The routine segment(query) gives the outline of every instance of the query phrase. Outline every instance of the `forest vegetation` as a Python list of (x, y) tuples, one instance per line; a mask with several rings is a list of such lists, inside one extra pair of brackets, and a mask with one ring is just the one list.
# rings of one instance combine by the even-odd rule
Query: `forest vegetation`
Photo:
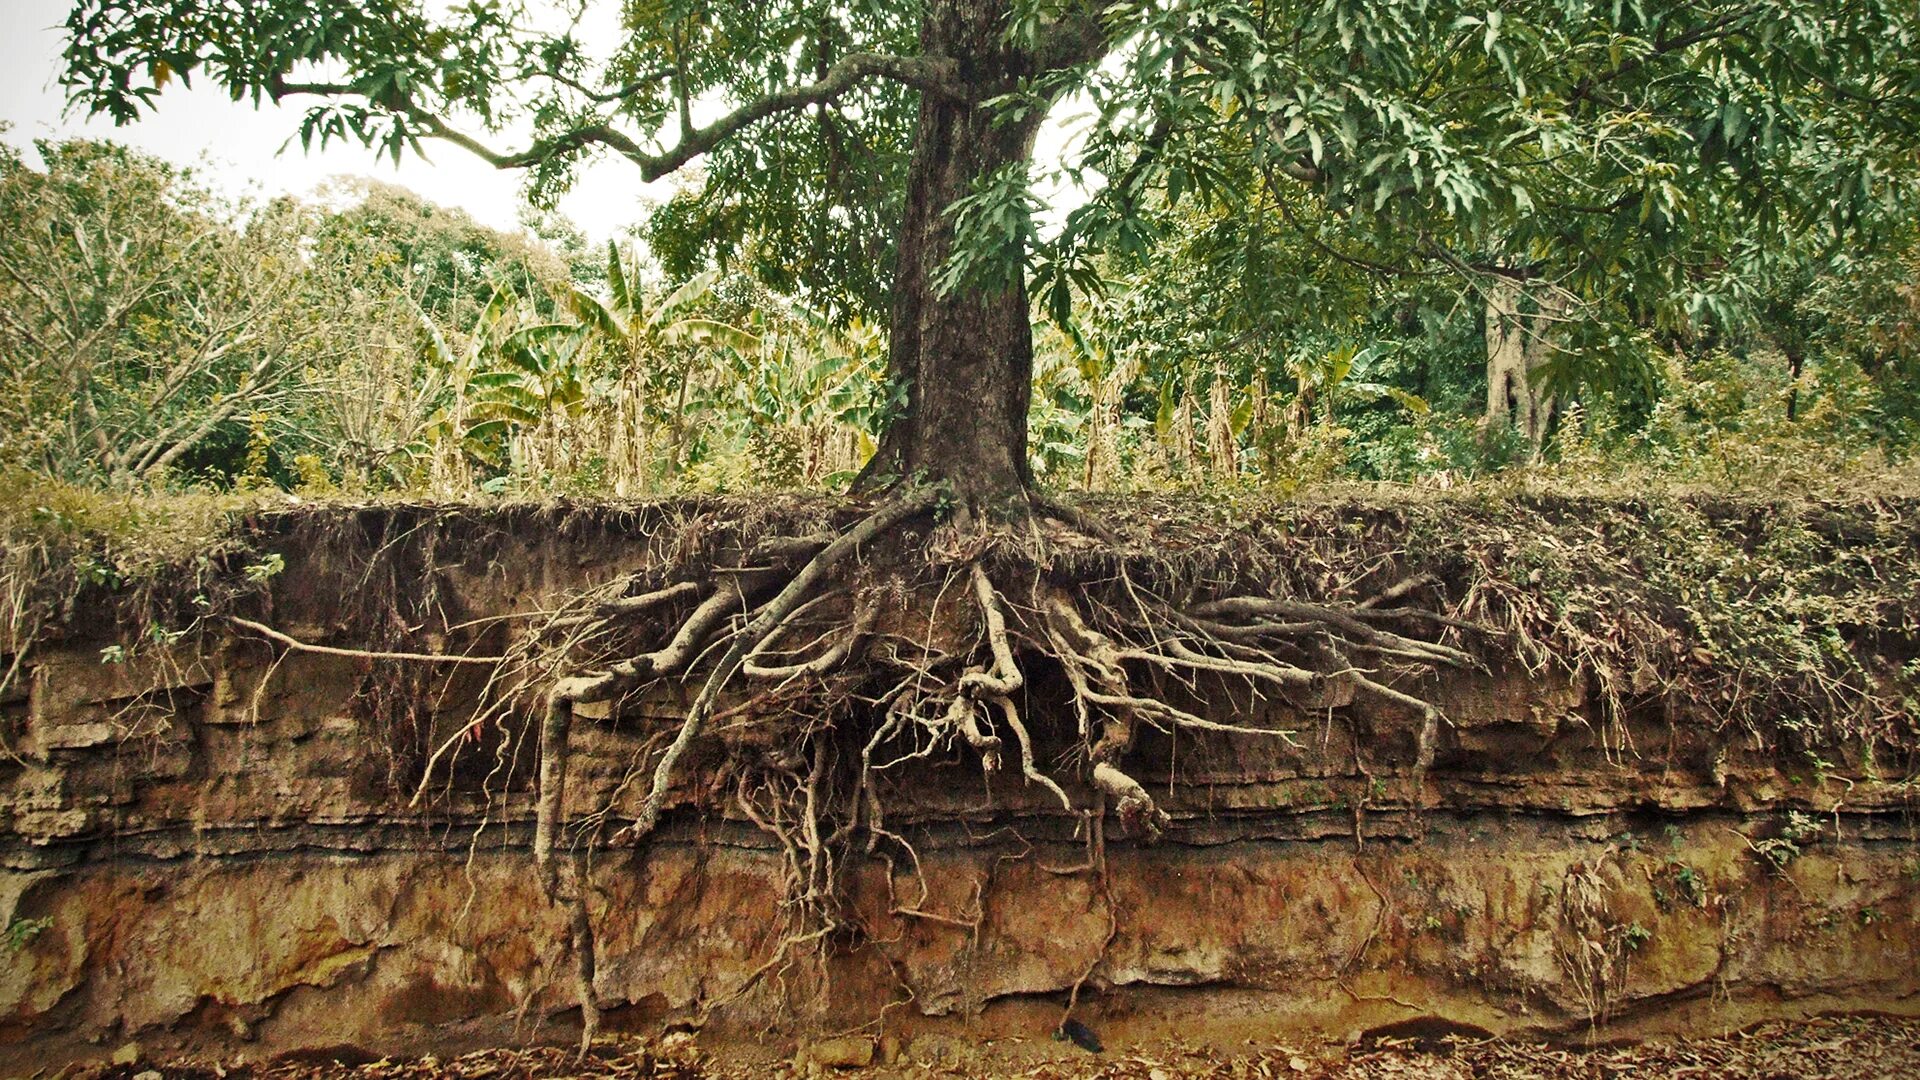
[[(594, 251), (568, 223), (530, 209), (528, 232), (507, 237), (378, 184), (337, 192), (325, 205), (221, 200), (191, 175), (106, 145), (43, 146), (41, 167), (5, 160), (6, 468), (77, 483), (296, 487), (528, 496), (783, 487), (836, 490), (929, 412), (964, 445), (994, 435), (1006, 474), (981, 484), (1125, 490), (1329, 479), (1457, 479), (1568, 456), (1730, 481), (1763, 444), (1799, 463), (1905, 458), (1920, 431), (1917, 17), (1905, 3), (1509, 4), (1238, 3), (1097, 6), (1051, 0), (862, 5), (626, 5), (627, 39), (597, 57), (567, 22), (544, 26), (519, 4), (474, 3), (435, 15), (407, 0), (355, 5), (268, 0), (75, 4), (66, 80), (76, 106), (131, 123), (175, 80), (209, 79), (241, 98), (313, 101), (300, 140), (358, 139), (398, 155), (436, 138), (526, 172), (534, 204), (549, 202), (585, 154), (612, 153), (681, 183), (631, 239)], [(1085, 185), (1086, 201), (1043, 230), (1030, 143), (1041, 112), (1071, 94), (1091, 133), (1056, 169)], [(940, 478), (957, 465), (886, 450), (869, 472)], [(489, 150), (473, 133), (515, 121), (533, 126), (524, 151)], [(989, 149), (971, 126), (1008, 133), (994, 160), (932, 158)]]
[[(288, 491), (308, 496), (453, 498), (640, 497), (765, 489), (843, 491), (874, 450), (888, 414), (885, 325), (777, 290), (736, 264), (670, 276), (640, 237), (596, 248), (565, 220), (530, 213), (527, 231), (508, 235), (377, 181), (343, 181), (323, 199), (240, 202), (214, 194), (194, 173), (113, 144), (72, 140), (0, 159), (0, 336), (7, 358), (0, 459), (15, 492), (51, 482), (113, 492)], [(1671, 324), (1596, 305), (1557, 321), (1530, 388), (1552, 406), (1530, 435), (1488, 385), (1503, 348), (1499, 303), (1470, 278), (1384, 279), (1340, 262), (1278, 218), (1250, 224), (1236, 212), (1181, 209), (1137, 266), (1115, 266), (1096, 295), (1077, 297), (1064, 320), (1038, 322), (1028, 463), (1051, 491), (1294, 491), (1304, 483), (1393, 481), (1440, 489), (1494, 476), (1595, 487), (1652, 481), (1736, 487), (1904, 476), (1920, 433), (1920, 232), (1910, 216), (1869, 237), (1728, 282), (1690, 282)]]

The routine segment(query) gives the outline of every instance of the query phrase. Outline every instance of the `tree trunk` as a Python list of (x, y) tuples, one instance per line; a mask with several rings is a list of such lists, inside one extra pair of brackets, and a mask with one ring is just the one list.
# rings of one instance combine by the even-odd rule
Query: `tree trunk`
[(1489, 432), (1509, 423), (1523, 434), (1535, 455), (1543, 446), (1555, 405), (1552, 395), (1543, 392), (1536, 379), (1536, 371), (1550, 357), (1552, 325), (1564, 308), (1554, 296), (1541, 298), (1537, 315), (1520, 312), (1523, 293), (1519, 280), (1496, 275), (1487, 291), (1486, 338), (1488, 389), (1485, 423)]
[(1799, 391), (1804, 370), (1805, 352), (1803, 347), (1796, 337), (1787, 342), (1784, 351), (1789, 364), (1790, 384), (1786, 408), (1786, 418), (1790, 423), (1798, 420)]
[(992, 290), (961, 289), (942, 296), (933, 283), (953, 244), (952, 205), (972, 192), (975, 181), (1005, 166), (1029, 160), (1040, 115), (999, 123), (984, 102), (1012, 91), (1038, 68), (1036, 56), (1006, 40), (1009, 0), (930, 0), (921, 30), (923, 55), (953, 59), (963, 91), (957, 98), (923, 93), (908, 181), (907, 199), (899, 231), (890, 328), (889, 374), (905, 392), (904, 411), (893, 419), (856, 487), (868, 490), (913, 477), (950, 483), (956, 497), (971, 503), (996, 501), (1021, 492), (1032, 483), (1027, 456), (1027, 416), (1031, 390), (1033, 347), (1025, 280)]

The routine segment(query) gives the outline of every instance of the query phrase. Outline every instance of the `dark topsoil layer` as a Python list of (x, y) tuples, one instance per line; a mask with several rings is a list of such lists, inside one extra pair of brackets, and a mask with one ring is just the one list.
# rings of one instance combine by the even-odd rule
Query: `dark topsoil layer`
[[(1920, 694), (1920, 497), (1857, 496), (1829, 501), (1692, 493), (1593, 496), (1532, 493), (1426, 493), (1389, 489), (1283, 501), (1257, 496), (1100, 496), (1078, 505), (1103, 536), (1051, 522), (1017, 523), (993, 541), (910, 526), (861, 557), (921, 571), (923, 582), (972, 556), (1036, 562), (1050, 578), (1100, 591), (1125, 576), (1178, 604), (1238, 593), (1352, 604), (1420, 579), (1428, 583), (1394, 601), (1442, 611), (1485, 629), (1451, 634), (1450, 641), (1495, 665), (1518, 663), (1533, 672), (1555, 667), (1588, 679), (1614, 707), (1651, 696), (1696, 704), (1700, 722), (1741, 726), (1795, 746), (1865, 740), (1902, 748), (1920, 745), (1920, 726), (1909, 703)], [(545, 557), (577, 577), (606, 579), (641, 566), (634, 589), (709, 575), (769, 536), (839, 532), (859, 520), (867, 506), (845, 499), (776, 495), (691, 497), (630, 504), (576, 504), (317, 506), (250, 516), (241, 525), (243, 549), (317, 551), (341, 569), (396, 558), (424, 570), (456, 564), (485, 576), (532, 577)], [(421, 578), (405, 570), (386, 577), (412, 589)]]

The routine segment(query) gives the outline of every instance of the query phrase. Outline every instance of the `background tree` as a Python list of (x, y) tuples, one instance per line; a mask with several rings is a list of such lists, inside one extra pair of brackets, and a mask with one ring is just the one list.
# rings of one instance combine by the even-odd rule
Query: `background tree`
[(37, 144), (47, 169), (35, 171), (10, 152), (0, 159), (0, 346), (10, 387), (0, 407), (0, 460), (68, 479), (122, 483), (156, 478), (173, 469), (231, 475), (244, 470), (249, 444), (293, 431), (308, 368), (330, 366), (352, 347), (338, 326), (335, 298), (313, 290), (299, 249), (305, 212), (287, 202), (252, 209), (223, 202), (163, 162), (111, 145), (77, 141)]
[(1534, 341), (1533, 373), (1488, 398), (1493, 409), (1538, 416), (1541, 402), (1522, 399), (1570, 386), (1613, 359), (1541, 329), (1563, 319), (1603, 323), (1631, 319), (1665, 328), (1736, 316), (1761, 281), (1753, 256), (1789, 246), (1808, 229), (1864, 236), (1913, 211), (1916, 123), (1913, 6), (1774, 3), (1611, 5), (1549, 0), (1480, 7), (1434, 3), (1178, 4), (1152, 8), (1126, 64), (1097, 70), (1090, 87), (1101, 116), (1087, 157), (1115, 182), (1078, 215), (1043, 266), (1071, 267), (1083, 235), (1099, 250), (1116, 231), (1132, 229), (1155, 194), (1232, 205), (1244, 236), (1265, 216), (1326, 257), (1398, 285), (1443, 271), (1474, 292), (1496, 321), (1487, 334), (1490, 362)]

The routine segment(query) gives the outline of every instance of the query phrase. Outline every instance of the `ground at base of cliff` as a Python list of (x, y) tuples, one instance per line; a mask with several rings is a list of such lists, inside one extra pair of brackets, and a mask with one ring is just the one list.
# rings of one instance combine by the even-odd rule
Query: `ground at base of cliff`
[(147, 1062), (86, 1066), (39, 1074), (42, 1080), (561, 1080), (734, 1080), (833, 1076), (887, 1080), (924, 1077), (1001, 1077), (1044, 1080), (1364, 1080), (1407, 1077), (1455, 1080), (1599, 1080), (1630, 1077), (1699, 1080), (1909, 1080), (1920, 1075), (1920, 1019), (1869, 1015), (1835, 1015), (1795, 1021), (1769, 1021), (1727, 1035), (1583, 1047), (1522, 1040), (1384, 1037), (1345, 1047), (1273, 1044), (1226, 1049), (1196, 1047), (1173, 1041), (1090, 1053), (1069, 1043), (1011, 1039), (966, 1044), (946, 1038), (925, 1045), (847, 1038), (812, 1044), (787, 1062), (743, 1062), (702, 1050), (690, 1035), (603, 1045), (584, 1061), (575, 1051), (552, 1046), (485, 1050), (448, 1057), (364, 1060), (366, 1055), (332, 1050), (289, 1055), (268, 1063)]

